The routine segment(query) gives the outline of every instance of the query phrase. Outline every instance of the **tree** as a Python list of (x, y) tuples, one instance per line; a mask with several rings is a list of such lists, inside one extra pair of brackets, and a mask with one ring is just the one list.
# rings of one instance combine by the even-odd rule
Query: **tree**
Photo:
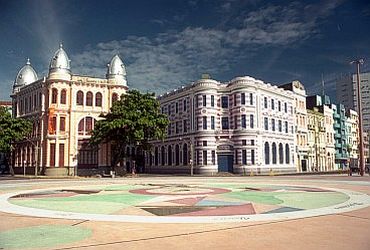
[(154, 140), (162, 140), (165, 138), (169, 121), (166, 115), (160, 113), (160, 104), (155, 98), (154, 93), (141, 94), (138, 90), (129, 90), (126, 94), (122, 95), (120, 100), (114, 102), (109, 113), (105, 115), (101, 115), (102, 119), (97, 122), (91, 136), (90, 141), (91, 144), (97, 146), (103, 143), (110, 143), (112, 151), (112, 168), (116, 170), (119, 162), (122, 163), (124, 158), (129, 156), (125, 154), (125, 150), (128, 145), (132, 145), (141, 150), (146, 151), (150, 150), (152, 146), (151, 141)]
[(6, 107), (0, 107), (0, 153), (2, 153), (5, 159), (4, 163), (9, 167), (12, 175), (14, 175), (13, 167), (9, 164), (10, 154), (13, 148), (12, 144), (25, 138), (32, 130), (32, 122), (26, 119), (18, 118), (12, 118), (11, 115)]

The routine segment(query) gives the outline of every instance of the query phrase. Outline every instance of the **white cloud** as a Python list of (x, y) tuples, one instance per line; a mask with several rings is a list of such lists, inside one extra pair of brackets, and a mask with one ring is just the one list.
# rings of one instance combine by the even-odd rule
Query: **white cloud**
[[(133, 88), (137, 88), (143, 91), (154, 91), (158, 94), (188, 83), (193, 80), (198, 79), (202, 73), (209, 73), (216, 76), (225, 72), (243, 58), (247, 57), (251, 58), (256, 50), (270, 46), (282, 47), (298, 43), (307, 39), (318, 32), (319, 20), (329, 15), (339, 2), (330, 1), (322, 4), (305, 6), (296, 2), (286, 6), (279, 6), (269, 5), (255, 11), (247, 13), (243, 18), (243, 23), (239, 28), (227, 29), (192, 27), (188, 27), (181, 31), (169, 31), (159, 34), (153, 38), (145, 37), (130, 36), (123, 40), (115, 40), (98, 44), (94, 46), (88, 46), (82, 53), (72, 56), (73, 72), (101, 76), (105, 74), (104, 64), (108, 62), (113, 55), (117, 53), (121, 55), (127, 68), (129, 85)], [(306, 12), (316, 11), (314, 14)]]

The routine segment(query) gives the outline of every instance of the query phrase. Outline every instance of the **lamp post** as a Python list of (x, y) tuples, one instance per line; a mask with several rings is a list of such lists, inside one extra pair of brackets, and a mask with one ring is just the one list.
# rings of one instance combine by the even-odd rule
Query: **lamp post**
[(359, 122), (358, 120), (359, 127), (358, 125), (359, 131), (359, 143), (358, 148), (359, 146), (359, 163), (360, 175), (363, 176), (364, 174), (364, 157), (363, 138), (362, 115), (362, 104), (361, 93), (360, 74), (360, 65), (364, 63), (364, 59), (359, 59), (349, 62), (352, 64), (356, 64), (357, 68), (357, 73), (356, 71), (357, 77), (357, 106), (358, 116)]

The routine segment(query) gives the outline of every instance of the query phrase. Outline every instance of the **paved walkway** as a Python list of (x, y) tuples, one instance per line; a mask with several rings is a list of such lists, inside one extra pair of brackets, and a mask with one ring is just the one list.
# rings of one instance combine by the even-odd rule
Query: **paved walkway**
[(11, 180), (1, 180), (0, 191), (0, 249), (121, 249), (127, 247), (131, 249), (247, 249), (315, 249), (319, 248), (332, 249), (369, 249), (370, 243), (369, 233), (370, 225), (370, 177), (325, 176), (295, 177), (221, 177), (217, 178), (201, 177), (154, 177), (123, 179), (43, 180)]

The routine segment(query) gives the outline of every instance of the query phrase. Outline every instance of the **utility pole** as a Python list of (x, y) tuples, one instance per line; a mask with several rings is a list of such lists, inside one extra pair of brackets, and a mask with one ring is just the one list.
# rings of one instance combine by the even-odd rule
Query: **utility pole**
[(359, 136), (359, 146), (358, 144), (359, 150), (359, 155), (360, 153), (359, 161), (360, 175), (363, 176), (364, 174), (364, 156), (363, 137), (362, 114), (362, 104), (361, 93), (360, 74), (360, 65), (364, 63), (364, 59), (359, 59), (349, 62), (352, 64), (356, 64), (357, 68), (357, 106), (358, 116), (359, 122), (358, 120)]

